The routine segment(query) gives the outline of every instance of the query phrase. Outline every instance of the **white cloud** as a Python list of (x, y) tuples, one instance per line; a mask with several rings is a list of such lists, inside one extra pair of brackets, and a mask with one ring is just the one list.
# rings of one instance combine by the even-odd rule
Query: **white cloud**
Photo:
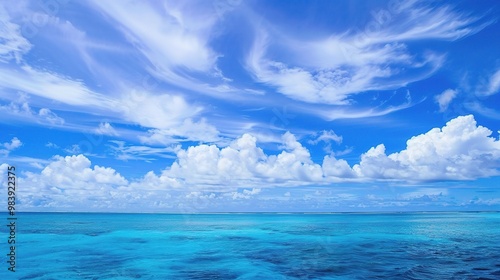
[[(216, 141), (220, 140), (219, 131), (213, 126), (207, 123), (203, 117), (199, 122), (194, 122), (189, 117), (177, 125), (173, 125), (169, 128), (165, 129), (155, 129), (149, 130), (147, 136), (139, 136), (139, 139), (146, 144), (157, 144), (168, 145), (182, 141), (216, 142)], [(184, 139), (179, 139), (178, 136), (184, 137)]]
[[(414, 182), (433, 180), (470, 180), (499, 174), (500, 160), (500, 140), (490, 137), (491, 131), (477, 124), (472, 116), (463, 116), (450, 121), (441, 129), (435, 128), (426, 133), (411, 138), (408, 142), (405, 150), (387, 155), (383, 144), (372, 148), (361, 156), (361, 162), (352, 167), (343, 159), (338, 159), (331, 155), (325, 156), (321, 165), (313, 162), (309, 151), (299, 143), (294, 135), (287, 132), (282, 137), (282, 151), (275, 154), (266, 154), (257, 144), (256, 138), (249, 134), (245, 134), (224, 148), (203, 144), (185, 149), (175, 148), (155, 148), (140, 146), (127, 146), (122, 142), (114, 142), (116, 151), (127, 157), (145, 158), (153, 154), (162, 154), (167, 157), (175, 151), (178, 159), (159, 175), (149, 172), (142, 178), (130, 183), (113, 169), (96, 166), (92, 168), (89, 160), (84, 155), (63, 157), (56, 156), (39, 174), (28, 173), (24, 184), (28, 186), (27, 192), (33, 204), (42, 196), (46, 198), (59, 193), (55, 200), (78, 200), (67, 195), (79, 194), (81, 201), (89, 201), (92, 195), (109, 202), (118, 197), (123, 198), (123, 203), (136, 202), (141, 198), (155, 199), (159, 192), (166, 196), (169, 191), (203, 192), (210, 191), (222, 192), (223, 196), (231, 199), (246, 199), (258, 194), (261, 188), (284, 186), (316, 185), (350, 181), (379, 180)], [(422, 195), (415, 193), (403, 194), (402, 199), (426, 195), (429, 199), (433, 194), (428, 191)], [(14, 139), (9, 143), (2, 145), (11, 149), (20, 146), (19, 142)], [(138, 193), (139, 189), (144, 191), (143, 195)]]
[(323, 149), (328, 153), (332, 153), (332, 146), (331, 142), (334, 142), (338, 144), (342, 143), (343, 138), (341, 137), (343, 136), (339, 136), (332, 130), (329, 131), (323, 130), (320, 135), (316, 137), (316, 139), (307, 141), (309, 144), (316, 145), (321, 142), (322, 142), (326, 143)]
[(15, 163), (22, 164), (26, 164), (34, 167), (38, 169), (43, 169), (44, 166), (49, 163), (49, 161), (45, 159), (35, 158), (31, 157), (19, 156), (14, 156), (10, 155), (8, 158), (8, 162), (11, 164)]
[(337, 181), (345, 179), (354, 178), (356, 177), (356, 175), (351, 168), (347, 162), (343, 159), (337, 159), (333, 156), (325, 156), (322, 163), (323, 175), (330, 181)]
[(448, 190), (443, 188), (421, 188), (414, 191), (401, 194), (399, 197), (404, 200), (410, 200), (426, 198), (429, 199), (434, 199), (441, 196), (448, 195)]
[(477, 126), (473, 116), (463, 116), (450, 121), (441, 129), (435, 128), (426, 133), (413, 137), (407, 141), (407, 149), (386, 156), (384, 144), (374, 147), (362, 155), (360, 163), (351, 167), (346, 160), (336, 158), (332, 155), (325, 156), (321, 165), (312, 161), (309, 151), (298, 142), (294, 135), (287, 132), (282, 137), (282, 152), (272, 155), (265, 154), (257, 145), (256, 138), (249, 134), (245, 134), (225, 148), (220, 148), (215, 145), (200, 145), (178, 150), (176, 161), (159, 176), (149, 174), (156, 180), (181, 182), (185, 187), (207, 189), (258, 186), (291, 186), (365, 180), (369, 179), (411, 182), (433, 180), (470, 180), (499, 174), (500, 160), (500, 140), (490, 137), (491, 131), (481, 126)]
[(38, 113), (38, 117), (39, 116), (44, 120), (48, 122), (53, 125), (60, 125), (64, 124), (64, 119), (63, 119), (49, 109), (47, 108), (41, 108)]
[(113, 140), (109, 143), (115, 144), (110, 146), (117, 159), (122, 160), (143, 160), (148, 161), (152, 160), (156, 157), (169, 158), (175, 158), (174, 153), (180, 148), (177, 146), (162, 148), (156, 148), (145, 146), (134, 146), (126, 145), (124, 141), (119, 141)]
[(339, 136), (332, 130), (328, 130), (330, 131), (323, 130), (319, 136), (314, 140), (307, 141), (311, 144), (315, 145), (322, 141), (326, 143), (328, 143), (332, 141), (338, 144), (342, 143), (343, 138), (341, 137), (343, 136)]
[(3, 147), (10, 151), (11, 151), (18, 148), (18, 147), (22, 146), (22, 142), (16, 137), (13, 137), (10, 143), (7, 142), (2, 144)]
[(64, 124), (65, 120), (47, 108), (42, 108), (37, 111), (39, 112), (34, 111), (30, 106), (28, 102), (25, 101), (25, 97), (21, 97), (19, 100), (11, 102), (7, 105), (0, 105), (0, 111), (5, 115), (10, 115), (16, 118), (18, 118), (24, 121), (30, 121), (38, 123), (45, 125), (53, 125), (60, 126)]
[[(85, 87), (81, 88), (79, 82), (73, 84), (67, 80), (57, 78), (55, 83), (70, 83), (66, 86), (73, 89), (75, 93), (74, 98), (70, 97), (71, 94), (60, 94), (56, 92), (69, 92), (73, 90), (53, 89), (49, 86), (45, 89), (39, 88), (43, 93), (44, 98), (57, 100), (66, 103), (74, 110), (88, 109), (87, 113), (91, 112), (104, 117), (120, 118), (131, 123), (140, 125), (146, 128), (152, 128), (149, 136), (139, 136), (144, 143), (162, 144), (170, 143), (175, 139), (183, 138), (194, 141), (214, 141), (218, 140), (219, 131), (202, 117), (199, 121), (192, 120), (203, 111), (203, 107), (190, 104), (181, 95), (167, 94), (155, 94), (143, 91), (133, 91), (118, 98), (108, 97), (104, 98), (100, 95), (82, 93), (81, 90), (88, 91)], [(17, 100), (11, 102), (7, 105), (0, 105), (0, 112), (20, 119), (24, 121), (36, 122), (45, 125), (62, 126), (66, 121), (48, 108), (40, 108), (37, 112), (32, 109), (27, 101), (29, 96), (24, 94)], [(103, 122), (93, 131), (98, 134), (119, 136), (117, 131), (107, 122)], [(45, 73), (46, 77), (41, 80), (38, 87), (51, 82), (50, 74)], [(11, 81), (13, 86), (21, 84), (25, 85), (30, 83), (20, 82), (16, 83)], [(110, 106), (111, 110), (107, 108), (104, 112), (99, 106)], [(52, 95), (47, 93), (52, 90), (57, 93)], [(25, 86), (19, 86), (18, 89), (26, 90)], [(101, 102), (98, 107), (93, 102)], [(68, 110), (68, 106), (63, 106), (63, 110)], [(35, 95), (35, 91), (26, 91)], [(44, 81), (47, 77), (50, 81)], [(97, 98), (92, 101), (93, 96)]]
[[(348, 99), (349, 96), (365, 91), (394, 89), (403, 86), (412, 81), (420, 79), (420, 77), (407, 79), (400, 81), (396, 79), (384, 81), (384, 79), (394, 76), (398, 71), (389, 67), (367, 62), (363, 66), (351, 65), (342, 65), (331, 68), (324, 68), (320, 66), (311, 67), (297, 66), (290, 66), (284, 63), (271, 60), (264, 58), (265, 44), (259, 45), (259, 40), (256, 40), (254, 47), (247, 60), (247, 64), (257, 80), (264, 83), (277, 87), (279, 92), (293, 99), (311, 103), (315, 103), (341, 105), (346, 105), (351, 103)], [(434, 71), (441, 62), (441, 58), (431, 61), (430, 58), (425, 58), (430, 63), (423, 63), (430, 66), (430, 72)], [(390, 63), (391, 59), (398, 56), (395, 52), (391, 52), (384, 64)], [(315, 52), (312, 50), (304, 50), (304, 53), (310, 53)], [(409, 63), (404, 63), (410, 68)], [(307, 69), (312, 67), (312, 71)], [(378, 56), (376, 53), (372, 56)]]
[(203, 110), (202, 106), (197, 106), (190, 104), (180, 95), (166, 94), (161, 94), (155, 95), (142, 92), (135, 92), (123, 98), (120, 103), (122, 105), (124, 118), (129, 121), (139, 124), (144, 127), (153, 129), (149, 130), (149, 135), (138, 137), (142, 142), (148, 144), (163, 144), (167, 145), (180, 140), (179, 137), (186, 140), (208, 142), (218, 140), (219, 131), (212, 125), (207, 123), (206, 119), (202, 118), (198, 121), (193, 121), (193, 117), (199, 115)]
[(69, 154), (76, 155), (80, 153), (81, 151), (81, 149), (79, 145), (78, 144), (74, 144), (69, 147), (68, 147), (63, 150)]
[(93, 131), (97, 134), (113, 136), (118, 136), (118, 134), (111, 124), (107, 122), (101, 122), (98, 127)]
[[(308, 150), (301, 145), (294, 135), (288, 132), (282, 136), (282, 151), (275, 154), (266, 154), (257, 144), (256, 138), (246, 133), (224, 148), (203, 144), (185, 149), (176, 148), (177, 160), (157, 176), (152, 170), (141, 178), (130, 182), (112, 168), (92, 166), (90, 160), (82, 155), (62, 157), (56, 155), (49, 163), (41, 162), (34, 167), (43, 168), (40, 173), (27, 172), (19, 178), (23, 188), (19, 195), (20, 200), (27, 207), (70, 207), (126, 209), (132, 205), (150, 205), (164, 209), (199, 210), (221, 202), (253, 199), (265, 188), (285, 186), (317, 185), (374, 180), (411, 183), (433, 180), (471, 180), (500, 174), (500, 140), (491, 137), (491, 131), (477, 124), (472, 116), (462, 116), (449, 121), (442, 129), (436, 128), (408, 140), (406, 149), (387, 155), (383, 144), (372, 148), (361, 156), (361, 162), (352, 167), (343, 159), (338, 159), (331, 155), (325, 156), (321, 165), (314, 163)], [(448, 194), (445, 188), (421, 188), (398, 195), (396, 203), (418, 200), (422, 202), (440, 200), (442, 196)], [(172, 153), (166, 149), (137, 146), (126, 146), (121, 142), (115, 142), (117, 149), (128, 155), (144, 157), (154, 153)], [(12, 150), (22, 145), (16, 138), (1, 146)], [(339, 194), (336, 199), (357, 200), (356, 194), (345, 198)], [(292, 196), (287, 189), (285, 197)]]
[(231, 197), (233, 200), (248, 199), (253, 198), (251, 197), (258, 194), (262, 191), (261, 190), (260, 188), (254, 188), (250, 190), (245, 189), (241, 192), (235, 191), (237, 192), (234, 192), (226, 193), (226, 195)]
[(260, 185), (266, 186), (279, 185), (300, 185), (306, 182), (321, 181), (322, 177), (321, 166), (313, 163), (310, 157), (309, 151), (302, 146), (291, 133), (285, 133), (282, 138), (284, 151), (276, 155), (267, 155), (256, 144), (256, 138), (246, 133), (240, 138), (231, 143), (228, 147), (220, 148), (214, 145), (206, 145), (192, 146), (186, 149), (182, 149), (177, 152), (177, 160), (162, 173), (161, 177), (165, 177), (180, 180), (188, 187), (229, 188)]
[[(364, 108), (355, 109), (343, 107), (335, 107), (327, 109), (316, 108), (311, 110), (311, 113), (315, 112), (318, 115), (329, 121), (340, 119), (348, 119), (365, 118), (382, 116), (401, 110), (406, 109), (413, 106), (410, 93), (406, 94), (406, 102), (395, 106), (389, 106), (386, 108), (375, 107), (375, 108)], [(305, 110), (310, 110), (309, 108)]]
[(59, 149), (60, 147), (57, 145), (51, 142), (48, 142), (45, 146), (49, 148)]
[(435, 97), (435, 101), (438, 103), (440, 110), (440, 112), (444, 112), (448, 107), (449, 105), (457, 95), (458, 92), (456, 90), (448, 89), (443, 92)]
[(192, 117), (201, 112), (202, 108), (198, 106), (191, 106), (181, 95), (161, 94), (155, 95), (144, 92), (133, 92), (132, 94), (124, 96), (123, 97), (120, 102), (124, 116), (128, 120), (146, 127), (162, 129), (168, 129), (173, 125), (177, 125), (181, 121), (186, 118)]
[[(92, 112), (101, 116), (117, 118), (152, 129), (149, 137), (142, 136), (143, 143), (170, 143), (169, 139), (180, 138), (196, 141), (214, 141), (218, 140), (219, 131), (212, 125), (202, 118), (198, 122), (192, 119), (202, 113), (203, 107), (190, 104), (181, 95), (167, 94), (157, 94), (141, 91), (133, 91), (118, 98), (106, 97), (89, 90), (80, 82), (60, 77), (58, 75), (42, 72), (26, 67), (37, 78), (30, 81), (29, 74), (21, 79), (21, 75), (15, 71), (7, 71), (11, 77), (1, 75), (2, 70), (0, 66), (0, 83), (4, 78), (6, 82), (2, 86), (40, 96), (46, 99), (58, 101), (70, 106), (72, 110), (88, 109), (87, 113)], [(66, 122), (60, 117), (48, 108), (41, 108), (37, 113), (32, 110), (25, 97), (6, 105), (0, 105), (0, 111), (26, 121), (34, 121), (40, 123), (61, 126)], [(100, 123), (98, 128), (93, 131), (99, 134), (118, 136), (116, 130), (108, 123)], [(63, 110), (68, 110), (68, 106), (63, 106)]]
[[(90, 160), (82, 155), (76, 155), (72, 156), (63, 157), (59, 156), (54, 157), (54, 161), (44, 168), (41, 173), (42, 177), (51, 179), (46, 183), (65, 184), (65, 189), (71, 189), (79, 183), (92, 183), (100, 184), (123, 185), (128, 184), (127, 180), (117, 173), (114, 169), (102, 167), (95, 165), (92, 169)], [(90, 184), (86, 187), (94, 187)], [(79, 185), (77, 189), (81, 189)]]
[[(185, 86), (197, 84), (199, 89), (205, 89), (208, 85), (186, 75), (190, 71), (197, 76), (202, 72), (211, 77), (215, 72), (218, 79), (226, 80), (216, 66), (217, 55), (208, 45), (213, 24), (218, 20), (217, 16), (201, 6), (208, 6), (212, 8), (211, 4), (169, 3), (137, 3), (130, 1), (133, 11), (111, 3), (101, 3), (97, 1), (91, 8), (96, 8), (115, 23), (117, 27), (150, 62), (143, 70), (161, 74), (155, 78), (149, 77), (149, 81), (141, 80), (142, 84), (123, 80), (122, 69), (115, 71), (98, 58), (95, 53), (110, 55), (125, 55), (130, 58), (130, 45), (116, 45), (119, 41), (103, 43), (102, 39), (98, 40), (88, 35), (85, 29), (80, 30), (69, 20), (46, 14), (37, 13), (25, 2), (10, 8), (11, 19), (6, 12), (1, 14), (10, 25), (4, 25), (11, 29), (20, 29), (11, 20), (35, 16), (44, 22), (37, 37), (46, 39), (56, 52), (66, 53), (69, 59), (82, 60), (90, 72), (90, 82), (52, 71), (28, 60), (17, 66), (8, 65), (0, 66), (0, 88), (6, 90), (0, 92), (0, 96), (9, 100), (14, 93), (22, 92), (34, 98), (29, 102), (35, 107), (41, 108), (38, 114), (43, 118), (45, 123), (61, 125), (65, 122), (52, 111), (69, 111), (86, 113), (110, 119), (118, 119), (152, 129), (155, 133), (148, 143), (165, 143), (169, 139), (155, 139), (160, 138), (180, 139), (199, 141), (214, 141), (218, 139), (218, 130), (204, 119), (199, 117), (203, 108), (197, 105), (192, 105), (179, 93), (166, 93), (159, 91), (159, 84), (165, 76), (163, 72), (169, 72), (174, 78), (173, 85), (178, 81)], [(117, 136), (105, 123), (97, 128), (96, 133)], [(65, 129), (82, 129), (79, 124), (68, 124)], [(134, 57), (142, 62), (144, 57), (139, 55)], [(24, 116), (24, 120), (32, 121), (35, 119)], [(25, 40), (21, 33), (17, 32), (19, 38)], [(129, 94), (131, 88), (141, 88), (136, 90)], [(97, 84), (99, 91), (91, 88)], [(25, 52), (19, 52), (20, 58)], [(164, 46), (167, 41), (170, 47)], [(225, 92), (233, 90), (229, 87)], [(158, 66), (149, 68), (152, 64)]]
[(90, 208), (106, 208), (113, 204), (113, 193), (127, 185), (128, 181), (113, 169), (104, 167), (97, 166), (91, 167), (91, 162), (84, 155), (77, 155), (63, 157), (59, 156), (55, 156), (49, 164), (45, 166), (40, 173), (36, 173), (26, 172), (25, 177), (19, 177), (20, 182), (23, 186), (18, 195), (21, 203), (27, 207), (34, 207), (38, 206), (47, 207), (62, 207), (60, 208), (83, 207), (86, 211)]
[(499, 69), (490, 77), (488, 85), (487, 84), (487, 89), (485, 93), (487, 95), (492, 95), (499, 92), (500, 88), (500, 69)]
[(203, 94), (211, 95), (225, 100), (232, 99), (241, 100), (244, 96), (237, 94), (227, 94), (244, 92), (252, 95), (261, 91), (256, 89), (238, 88), (231, 85), (231, 79), (227, 78), (217, 65), (218, 59), (223, 56), (216, 52), (211, 45), (212, 40), (221, 34), (217, 25), (223, 17), (220, 15), (231, 11), (239, 5), (231, 3), (221, 11), (218, 4), (210, 2), (177, 2), (173, 1), (155, 2), (147, 2), (127, 1), (127, 8), (121, 4), (109, 2), (93, 1), (92, 7), (106, 15), (117, 29), (131, 44), (141, 60), (146, 57), (148, 64), (143, 67), (153, 76), (160, 81), (165, 81), (171, 84)]
[(448, 5), (444, 5), (440, 7), (427, 5), (418, 1), (413, 1), (405, 3), (400, 3), (399, 11), (400, 21), (395, 22), (386, 29), (382, 28), (381, 30), (374, 32), (366, 32), (370, 35), (370, 40), (377, 40), (383, 43), (389, 41), (402, 41), (422, 39), (456, 40), (477, 33), (491, 23), (478, 24), (479, 17), (475, 17), (454, 11), (452, 7)]
[(498, 169), (500, 165), (500, 140), (490, 137), (492, 132), (488, 129), (477, 125), (473, 115), (458, 117), (450, 121), (441, 129), (435, 128), (424, 134), (412, 137), (407, 143), (407, 148), (403, 151), (387, 155), (385, 153), (385, 146), (382, 144), (372, 148), (362, 155), (360, 163), (352, 166), (358, 177), (380, 179), (389, 179), (414, 181), (427, 180), (468, 180), (500, 174)]
[(0, 87), (3, 88), (24, 92), (47, 99), (60, 102), (64, 104), (76, 106), (91, 106), (99, 108), (113, 109), (115, 104), (107, 97), (101, 94), (92, 91), (81, 81), (70, 78), (56, 73), (52, 73), (46, 70), (36, 69), (26, 64), (14, 69), (4, 66), (0, 67)]
[(0, 147), (2, 147), (5, 149), (0, 149), (0, 155), (7, 156), (8, 156), (10, 152), (22, 146), (22, 142), (16, 137), (13, 137), (10, 142), (6, 142), (2, 144), (0, 144)]

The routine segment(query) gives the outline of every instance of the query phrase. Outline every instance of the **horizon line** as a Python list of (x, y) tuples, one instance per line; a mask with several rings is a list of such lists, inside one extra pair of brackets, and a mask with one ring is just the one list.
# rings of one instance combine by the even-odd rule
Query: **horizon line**
[[(284, 215), (288, 214), (303, 215), (317, 215), (340, 214), (411, 214), (440, 213), (500, 213), (500, 210), (460, 210), (450, 211), (436, 210), (414, 211), (407, 211), (331, 211), (333, 212), (323, 211), (314, 212), (312, 211), (295, 211), (291, 212), (273, 211), (220, 211), (198, 212), (110, 212), (88, 211), (17, 211), (16, 214), (93, 214), (152, 214), (175, 215), (192, 215), (237, 214), (267, 214)], [(5, 214), (9, 216), (9, 212), (1, 211)]]

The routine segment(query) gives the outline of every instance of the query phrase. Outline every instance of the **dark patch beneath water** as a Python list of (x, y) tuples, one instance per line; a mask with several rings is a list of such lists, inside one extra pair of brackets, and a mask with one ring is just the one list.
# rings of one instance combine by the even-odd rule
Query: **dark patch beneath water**
[(221, 238), (224, 239), (231, 241), (252, 241), (256, 240), (255, 238), (244, 236), (225, 236)]
[(300, 279), (317, 279), (325, 277), (336, 277), (348, 274), (350, 268), (346, 266), (334, 266), (334, 265), (318, 267), (305, 265), (302, 265), (298, 267), (288, 268), (284, 268), (280, 269), (281, 274), (291, 278)]
[(193, 258), (189, 259), (188, 263), (200, 263), (211, 262), (209, 263), (220, 261), (224, 259), (223, 257), (217, 256), (204, 255), (200, 255)]
[(136, 243), (143, 244), (148, 243), (148, 240), (141, 238), (131, 238), (130, 241), (130, 243)]
[(284, 255), (277, 252), (272, 252), (265, 250), (260, 250), (262, 251), (253, 252), (246, 255), (244, 256), (247, 258), (251, 260), (253, 260), (265, 262), (270, 263), (276, 265), (281, 265), (286, 263), (286, 260)]
[(44, 273), (34, 273), (18, 278), (20, 280), (34, 279), (41, 278), (47, 274)]
[(228, 270), (186, 270), (184, 271), (180, 271), (177, 278), (176, 276), (174, 279), (181, 279), (202, 280), (210, 279), (219, 280), (226, 280), (237, 279), (239, 276), (239, 274)]
[(178, 235), (174, 235), (176, 236), (172, 236), (168, 239), (170, 239), (174, 241), (182, 241), (195, 240), (200, 239), (200, 237), (190, 236)]
[(93, 232), (85, 233), (85, 235), (90, 236), (97, 236), (109, 233), (109, 231), (100, 231), (96, 232)]

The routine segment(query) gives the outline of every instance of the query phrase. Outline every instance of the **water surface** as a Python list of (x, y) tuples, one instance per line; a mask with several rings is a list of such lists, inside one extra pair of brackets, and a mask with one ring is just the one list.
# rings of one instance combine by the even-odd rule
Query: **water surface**
[[(500, 213), (470, 213), (458, 212), (452, 213), (331, 214), (93, 214), (71, 213), (22, 213), (18, 215), (17, 252), (17, 270), (15, 274), (8, 272), (6, 263), (2, 279), (378, 279), (500, 279)], [(2, 228), (2, 233), (5, 237), (6, 230)], [(4, 242), (4, 252), (8, 245)]]

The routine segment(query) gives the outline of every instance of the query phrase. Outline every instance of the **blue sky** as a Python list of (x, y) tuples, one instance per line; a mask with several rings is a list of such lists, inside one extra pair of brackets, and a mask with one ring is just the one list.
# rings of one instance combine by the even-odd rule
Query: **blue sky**
[(500, 210), (500, 110), (500, 30), (498, 1), (346, 1), (84, 1), (55, 0), (0, 3), (0, 182), (6, 186), (6, 167), (13, 164), (17, 169), (19, 210), (34, 211), (198, 212), (207, 211), (416, 211), (439, 210)]

